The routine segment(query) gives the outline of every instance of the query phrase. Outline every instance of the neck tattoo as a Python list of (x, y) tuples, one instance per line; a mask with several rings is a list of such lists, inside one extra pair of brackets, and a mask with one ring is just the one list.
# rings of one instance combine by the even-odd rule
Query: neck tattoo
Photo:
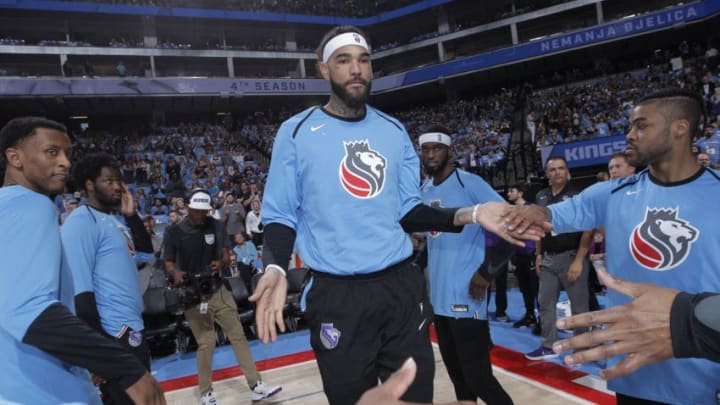
[(329, 101), (325, 107), (333, 113), (342, 117), (349, 118), (357, 118), (362, 117), (365, 113), (365, 107), (364, 105), (358, 108), (351, 108), (341, 101), (332, 95)]

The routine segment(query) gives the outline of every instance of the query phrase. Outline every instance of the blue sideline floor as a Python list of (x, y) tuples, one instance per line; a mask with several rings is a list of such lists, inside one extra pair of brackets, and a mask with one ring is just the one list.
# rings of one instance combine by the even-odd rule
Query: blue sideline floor
[[(495, 309), (494, 300), (490, 302), (491, 333), (494, 344), (523, 353), (536, 349), (539, 345), (540, 337), (532, 335), (530, 328), (512, 329), (512, 322), (498, 322), (493, 320)], [(309, 340), (309, 334), (307, 330), (302, 330), (297, 332), (280, 335), (277, 342), (265, 346), (258, 340), (250, 341), (250, 347), (255, 360), (259, 361), (311, 350)], [(160, 382), (196, 374), (195, 352), (185, 353), (152, 360), (152, 367), (153, 373)], [(230, 346), (216, 347), (213, 363), (214, 370), (237, 366), (236, 361)], [(508, 304), (507, 315), (514, 321), (520, 319), (524, 313), (524, 308), (519, 290), (515, 288), (508, 291)], [(597, 375), (603, 364), (591, 363), (577, 368), (589, 374)], [(605, 307), (606, 297), (598, 296), (601, 306)], [(549, 360), (558, 364), (563, 364), (561, 358)], [(561, 336), (570, 336), (561, 332)]]

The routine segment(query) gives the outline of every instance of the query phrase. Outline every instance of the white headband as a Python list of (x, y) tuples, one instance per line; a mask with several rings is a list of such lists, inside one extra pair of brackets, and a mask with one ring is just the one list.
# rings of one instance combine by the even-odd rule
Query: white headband
[(438, 132), (433, 132), (429, 133), (425, 133), (419, 136), (419, 145), (421, 146), (425, 143), (432, 142), (439, 143), (443, 144), (447, 146), (451, 146), (451, 138), (446, 134)]
[(352, 45), (360, 46), (369, 52), (369, 47), (364, 37), (356, 32), (349, 32), (341, 34), (334, 37), (325, 44), (323, 51), (323, 62), (327, 63), (334, 52), (338, 49), (345, 46)]

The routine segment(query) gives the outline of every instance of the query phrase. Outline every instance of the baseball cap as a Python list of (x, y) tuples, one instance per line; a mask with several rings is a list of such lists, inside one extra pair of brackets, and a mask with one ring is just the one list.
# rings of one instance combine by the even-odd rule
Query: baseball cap
[(212, 199), (210, 195), (207, 191), (203, 190), (199, 190), (192, 193), (189, 202), (188, 207), (192, 209), (201, 210), (212, 210)]

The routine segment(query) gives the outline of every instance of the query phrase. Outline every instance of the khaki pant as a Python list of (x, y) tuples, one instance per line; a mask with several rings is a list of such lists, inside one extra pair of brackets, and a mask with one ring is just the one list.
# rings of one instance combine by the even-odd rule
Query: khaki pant
[(206, 314), (200, 314), (199, 304), (185, 311), (185, 315), (198, 345), (197, 356), (197, 364), (200, 394), (203, 395), (212, 389), (211, 377), (212, 373), (212, 359), (216, 342), (214, 322), (218, 323), (231, 343), (234, 353), (250, 387), (254, 386), (261, 378), (257, 370), (249, 348), (247, 340), (238, 317), (237, 307), (230, 291), (224, 286), (210, 297)]

